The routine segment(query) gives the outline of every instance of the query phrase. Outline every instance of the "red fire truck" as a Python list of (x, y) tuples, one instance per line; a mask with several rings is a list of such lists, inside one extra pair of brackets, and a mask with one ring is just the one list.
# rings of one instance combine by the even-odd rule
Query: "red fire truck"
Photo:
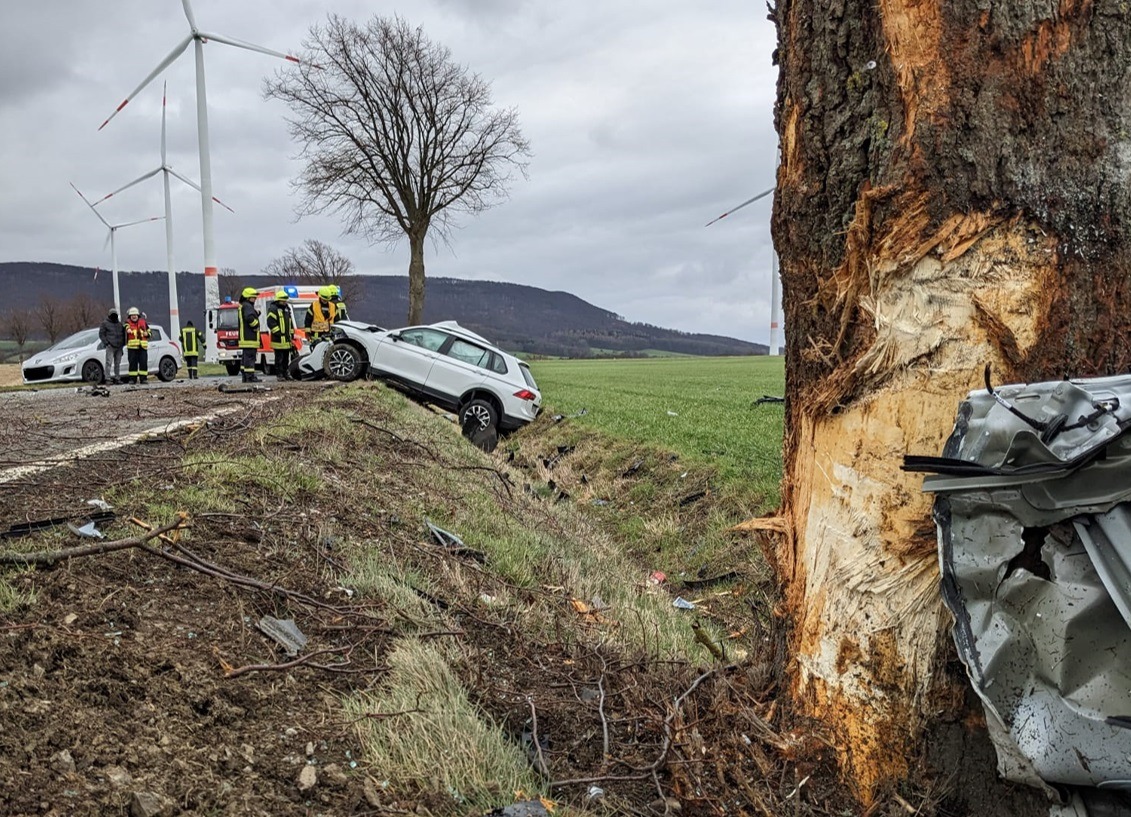
[[(288, 293), (288, 304), (294, 317), (296, 354), (302, 354), (305, 346), (305, 333), (303, 329), (306, 312), (317, 297), (318, 286), (286, 286), (259, 289), (255, 304), (260, 321), (260, 346), (257, 353), (257, 366), (265, 372), (270, 371), (274, 363), (274, 357), (267, 328), (267, 311), (277, 292), (280, 288)], [(228, 297), (217, 309), (208, 311), (206, 330), (206, 361), (224, 364), (229, 374), (234, 375), (240, 372), (241, 351), (239, 347), (239, 303)]]

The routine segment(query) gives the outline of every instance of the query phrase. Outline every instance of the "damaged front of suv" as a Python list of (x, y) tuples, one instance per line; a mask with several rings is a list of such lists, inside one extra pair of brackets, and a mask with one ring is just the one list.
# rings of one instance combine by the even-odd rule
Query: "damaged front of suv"
[(960, 406), (955, 428), (941, 456), (907, 456), (904, 469), (930, 473), (922, 488), (935, 494), (934, 516), (938, 531), (943, 598), (955, 617), (954, 638), (974, 689), (982, 700), (1003, 777), (1038, 787), (1069, 807), (1062, 813), (1123, 814), (1131, 787), (1131, 376), (992, 387), (987, 369), (985, 389), (970, 393)]

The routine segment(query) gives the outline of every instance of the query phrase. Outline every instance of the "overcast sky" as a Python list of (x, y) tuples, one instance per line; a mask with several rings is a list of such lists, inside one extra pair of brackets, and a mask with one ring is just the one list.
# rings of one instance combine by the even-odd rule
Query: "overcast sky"
[[(569, 292), (631, 320), (768, 342), (771, 258), (769, 197), (706, 229), (704, 223), (773, 184), (776, 142), (771, 119), (777, 69), (770, 64), (776, 35), (759, 0), (649, 0), (576, 0), (570, 3), (515, 0), (323, 0), (192, 0), (199, 29), (284, 51), (297, 52), (310, 26), (332, 12), (357, 20), (398, 13), (491, 83), (495, 105), (515, 108), (533, 151), (528, 178), (515, 181), (508, 201), (479, 217), (463, 217), (450, 245), (426, 247), (427, 275), (512, 282)], [(159, 164), (161, 80), (168, 79), (170, 165), (199, 182), (193, 57), (191, 47), (99, 133), (96, 128), (188, 31), (180, 0), (46, 0), (30, 3), (7, 1), (0, 8), (5, 47), (0, 50), (0, 261), (47, 261), (109, 268), (104, 228), (67, 185), (71, 181), (90, 198), (100, 197)], [(216, 210), (217, 264), (249, 275), (307, 237), (325, 241), (345, 253), (365, 273), (407, 274), (408, 244), (389, 249), (343, 233), (333, 217), (294, 218), (298, 198), (290, 184), (301, 168), (286, 130), (284, 104), (262, 99), (263, 78), (287, 63), (212, 41), (205, 48), (215, 194), (237, 211)], [(173, 181), (176, 268), (203, 269), (199, 199), (193, 190)], [(119, 269), (165, 269), (164, 228), (156, 221), (118, 232)], [(105, 204), (106, 219), (116, 224), (163, 213), (161, 182), (156, 177)]]

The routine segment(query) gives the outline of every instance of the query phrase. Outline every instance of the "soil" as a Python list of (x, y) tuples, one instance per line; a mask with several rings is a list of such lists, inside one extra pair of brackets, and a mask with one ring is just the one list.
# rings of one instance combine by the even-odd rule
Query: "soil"
[[(339, 708), (340, 697), (378, 682), (391, 638), (376, 609), (344, 605), (332, 582), (335, 556), (319, 544), (320, 522), (279, 515), (278, 497), (265, 490), (241, 498), (241, 513), (194, 516), (191, 546), (200, 559), (265, 583), (257, 588), (209, 578), (154, 553), (126, 550), (5, 575), (10, 585), (37, 593), (34, 604), (0, 618), (0, 813), (14, 815), (193, 814), (269, 815), (468, 814), (430, 790), (385, 795), (368, 774), (356, 727)], [(598, 813), (851, 815), (859, 812), (837, 773), (836, 752), (815, 726), (793, 718), (779, 684), (784, 669), (780, 632), (760, 634), (764, 649), (739, 665), (697, 666), (610, 653), (564, 631), (588, 626), (564, 604), (558, 634), (525, 632), (514, 615), (462, 604), (447, 588), (443, 561), (419, 562), (420, 535), (386, 513), (358, 516), (356, 524), (431, 576), (468, 660), (458, 669), (473, 699), (520, 744), (536, 703), (537, 728), (556, 801)], [(204, 381), (113, 392), (108, 399), (73, 389), (0, 395), (8, 468), (111, 438), (210, 414), (213, 419), (7, 481), (0, 496), (0, 533), (28, 520), (83, 516), (87, 502), (139, 480), (175, 495), (178, 467), (188, 440), (207, 435), (212, 450), (238, 449), (246, 434), (317, 398), (325, 384), (300, 384), (259, 392), (224, 394)], [(879, 799), (868, 815), (895, 817), (909, 798), (923, 815), (972, 813), (955, 797), (939, 809), (937, 775), (926, 768), (901, 800)], [(388, 446), (388, 481), (416, 494), (438, 490), (411, 459), (396, 454), (428, 445), (384, 433), (373, 436), (372, 446)], [(318, 658), (289, 668), (279, 666), (295, 660), (256, 627), (264, 615), (300, 620)], [(40, 535), (47, 546), (74, 546), (77, 540), (63, 528)], [(593, 785), (605, 792), (597, 801), (588, 797)]]

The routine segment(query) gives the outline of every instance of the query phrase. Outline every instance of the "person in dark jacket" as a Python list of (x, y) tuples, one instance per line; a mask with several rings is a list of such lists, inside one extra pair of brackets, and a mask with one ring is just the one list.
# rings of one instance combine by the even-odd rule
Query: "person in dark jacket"
[(181, 330), (181, 339), (182, 351), (186, 367), (188, 379), (198, 379), (198, 361), (200, 353), (204, 345), (203, 335), (194, 326), (193, 322), (189, 320)]
[(241, 351), (241, 366), (242, 382), (247, 383), (261, 382), (255, 374), (255, 364), (256, 354), (260, 344), (260, 326), (258, 313), (256, 309), (255, 302), (259, 292), (254, 287), (247, 287), (242, 290), (240, 300), (239, 325), (239, 347)]
[(289, 368), (294, 340), (294, 319), (288, 303), (289, 298), (285, 290), (281, 289), (275, 293), (275, 299), (269, 307), (267, 317), (267, 327), (270, 334), (270, 341), (273, 352), (275, 373), (279, 381), (290, 379)]
[(103, 381), (115, 384), (121, 384), (120, 368), (125, 342), (125, 329), (119, 318), (117, 308), (111, 307), (106, 318), (101, 323), (99, 329), (99, 340), (105, 347), (104, 358)]

